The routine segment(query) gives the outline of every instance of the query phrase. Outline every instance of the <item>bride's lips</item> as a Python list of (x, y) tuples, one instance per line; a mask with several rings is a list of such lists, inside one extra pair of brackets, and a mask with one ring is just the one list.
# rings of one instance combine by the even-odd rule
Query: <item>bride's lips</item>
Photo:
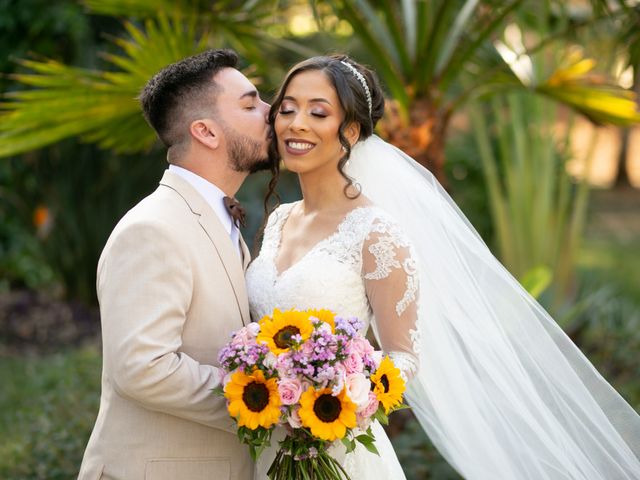
[(314, 148), (315, 144), (306, 140), (292, 138), (284, 140), (285, 151), (286, 150), (288, 154), (295, 155), (304, 155)]

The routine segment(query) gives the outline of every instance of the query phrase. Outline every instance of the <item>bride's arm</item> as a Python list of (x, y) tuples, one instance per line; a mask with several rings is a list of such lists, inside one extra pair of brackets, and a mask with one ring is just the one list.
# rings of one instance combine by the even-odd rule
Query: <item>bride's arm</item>
[(373, 325), (375, 335), (383, 351), (389, 355), (408, 381), (416, 374), (418, 363), (418, 333), (416, 325), (417, 320), (419, 288), (415, 262), (410, 245), (401, 231), (397, 226), (384, 220), (375, 220), (362, 249), (362, 270), (366, 291), (375, 319)]

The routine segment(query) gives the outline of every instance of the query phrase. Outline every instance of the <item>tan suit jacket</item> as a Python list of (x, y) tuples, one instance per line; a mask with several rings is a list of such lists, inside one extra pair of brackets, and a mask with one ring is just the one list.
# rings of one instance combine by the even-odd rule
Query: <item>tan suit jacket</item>
[(243, 241), (244, 264), (215, 213), (195, 189), (181, 177), (166, 171), (157, 190), (129, 211), (117, 225), (106, 244), (98, 265), (97, 289), (102, 321), (103, 355), (102, 393), (98, 417), (84, 456), (79, 476), (81, 480), (111, 479), (132, 480), (249, 480), (254, 473), (247, 446), (238, 441), (223, 398), (213, 395), (211, 390), (220, 383), (217, 352), (229, 340), (231, 332), (250, 322), (243, 270), (249, 262), (249, 253)]

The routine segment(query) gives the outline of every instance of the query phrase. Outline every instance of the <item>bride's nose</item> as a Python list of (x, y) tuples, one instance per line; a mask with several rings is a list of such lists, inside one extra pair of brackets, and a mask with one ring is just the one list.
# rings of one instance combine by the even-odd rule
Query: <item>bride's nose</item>
[(305, 120), (303, 112), (298, 112), (294, 114), (293, 113), (293, 117), (290, 124), (289, 123), (289, 128), (293, 131), (308, 131), (308, 126)]

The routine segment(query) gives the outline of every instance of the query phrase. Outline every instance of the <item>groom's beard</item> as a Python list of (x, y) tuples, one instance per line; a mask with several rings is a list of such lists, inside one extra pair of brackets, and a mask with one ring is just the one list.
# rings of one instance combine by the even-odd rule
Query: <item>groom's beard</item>
[(259, 141), (244, 135), (229, 127), (224, 126), (223, 129), (226, 138), (230, 165), (236, 171), (253, 173), (264, 170), (271, 170), (272, 162), (268, 153), (267, 144), (267, 140)]

